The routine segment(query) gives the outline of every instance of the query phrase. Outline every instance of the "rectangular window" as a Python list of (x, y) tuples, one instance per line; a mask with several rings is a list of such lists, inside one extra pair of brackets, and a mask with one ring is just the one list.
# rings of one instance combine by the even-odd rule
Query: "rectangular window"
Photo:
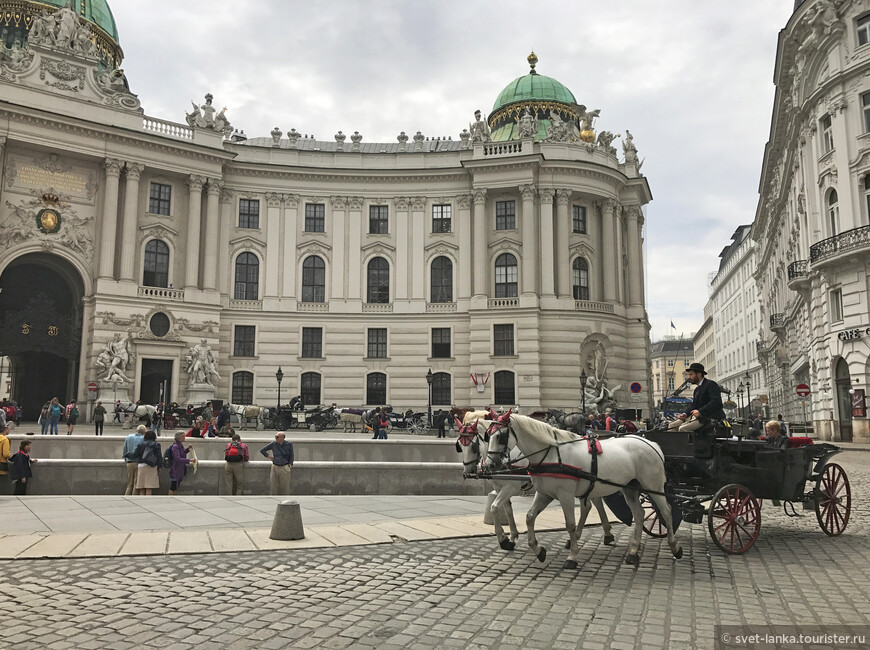
[(433, 205), (432, 222), (432, 233), (451, 233), (451, 214), (452, 210), (451, 205)]
[(864, 133), (870, 132), (870, 92), (862, 94), (862, 107), (864, 123)]
[(387, 328), (368, 328), (367, 355), (368, 358), (387, 358)]
[(388, 206), (382, 206), (374, 205), (370, 207), (370, 215), (369, 234), (388, 234)]
[(514, 349), (514, 328), (513, 324), (496, 324), (494, 327), (494, 356), (512, 356), (515, 354)]
[(861, 46), (870, 43), (870, 14), (864, 16), (857, 21), (857, 35), (858, 45)]
[(670, 367), (674, 367), (674, 360), (668, 360), (667, 362), (667, 366)]
[(325, 204), (305, 204), (305, 224), (304, 228), (305, 232), (325, 232)]
[(149, 213), (167, 216), (170, 215), (171, 191), (171, 186), (167, 184), (156, 183), (152, 182), (150, 185), (149, 204)]
[(301, 356), (304, 358), (322, 358), (322, 328), (310, 328), (304, 327), (302, 334), (302, 352)]
[(259, 229), (259, 200), (253, 199), (240, 199), (239, 206), (239, 228)]
[(838, 322), (843, 320), (843, 312), (842, 289), (837, 289), (830, 292), (830, 313), (832, 322)]
[(450, 328), (432, 328), (432, 349), (431, 358), (451, 358), (451, 332)]
[(668, 390), (675, 390), (675, 378), (671, 375), (668, 380)]
[(574, 205), (573, 208), (573, 233), (586, 234), (587, 232), (586, 209), (584, 206)]
[(255, 356), (255, 326), (249, 326), (235, 325), (234, 348), (233, 356), (240, 357), (251, 357)]
[(496, 201), (496, 230), (508, 230), (516, 228), (515, 211), (515, 201), (512, 200), (508, 201)]
[(822, 134), (822, 139), (823, 153), (828, 153), (834, 149), (834, 144), (832, 126), (832, 119), (830, 115), (827, 115), (821, 118), (820, 123)]

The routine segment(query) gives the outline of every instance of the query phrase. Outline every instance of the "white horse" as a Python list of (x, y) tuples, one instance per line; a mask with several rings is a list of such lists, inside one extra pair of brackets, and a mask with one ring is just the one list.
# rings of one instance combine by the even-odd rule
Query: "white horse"
[(240, 429), (246, 429), (248, 420), (256, 421), (255, 428), (265, 423), (265, 418), (267, 411), (266, 407), (262, 407), (254, 405), (247, 405), (229, 404), (230, 411), (238, 416), (239, 420)]
[[(515, 521), (511, 501), (512, 497), (520, 495), (528, 483), (517, 479), (506, 479), (490, 478), (489, 481), (497, 494), (491, 507), (496, 537), (501, 548), (508, 551), (514, 550), (519, 533)], [(483, 456), (481, 450), (487, 430), (493, 421), (488, 420), (479, 420), (463, 425), (456, 419), (459, 436), (456, 445), (457, 451), (463, 455), (464, 476), (477, 476)], [(614, 543), (610, 522), (601, 500), (597, 498), (592, 500), (599, 514), (605, 535), (603, 544), (610, 545)], [(521, 454), (515, 446), (510, 452), (509, 461), (512, 467), (528, 467), (528, 461), (520, 458)], [(499, 511), (506, 517), (510, 530), (510, 538), (506, 536), (500, 522)]]
[[(571, 550), (564, 568), (576, 568), (579, 551), (578, 538), (590, 509), (590, 499), (607, 496), (621, 490), (632, 513), (635, 526), (626, 560), (626, 564), (637, 565), (644, 511), (639, 499), (640, 490), (647, 492), (656, 505), (667, 528), (668, 543), (675, 558), (681, 559), (683, 552), (674, 535), (670, 507), (664, 495), (666, 476), (662, 451), (656, 443), (634, 435), (601, 440), (584, 438), (531, 418), (507, 413), (494, 422), (487, 434), (489, 445), (485, 466), (501, 467), (511, 448), (516, 446), (529, 463), (529, 471), (537, 493), (526, 519), (529, 546), (541, 562), (546, 559), (546, 549), (538, 544), (534, 529), (535, 518), (554, 499), (558, 499), (562, 507), (571, 543)], [(592, 471), (592, 456), (589, 452), (589, 444), (600, 445), (596, 473)], [(579, 526), (575, 524), (574, 497), (581, 497), (581, 512)]]
[(339, 420), (343, 423), (343, 427), (344, 432), (347, 432), (349, 427), (351, 432), (356, 432), (358, 425), (362, 431), (365, 422), (368, 415), (368, 411), (359, 409), (341, 409), (339, 416)]
[(131, 415), (131, 421), (133, 417), (148, 417), (149, 425), (153, 425), (156, 420), (156, 407), (152, 405), (141, 404), (137, 404), (133, 402), (121, 402), (120, 407), (122, 411)]
[(487, 420), (490, 418), (490, 414), (488, 411), (481, 410), (477, 411), (469, 411), (463, 416), (461, 424), (465, 425), (466, 424), (472, 423), (476, 420)]

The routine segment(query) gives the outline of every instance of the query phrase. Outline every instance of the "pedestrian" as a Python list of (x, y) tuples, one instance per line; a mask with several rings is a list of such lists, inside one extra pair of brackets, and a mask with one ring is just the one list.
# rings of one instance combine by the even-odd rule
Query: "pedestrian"
[(438, 427), (438, 438), (447, 438), (447, 433), (449, 420), (449, 416), (442, 411), (439, 411), (438, 416), (439, 416)]
[(50, 418), (50, 411), (51, 403), (47, 401), (43, 406), (41, 410), (39, 415), (38, 422), (41, 426), (41, 435), (47, 435), (49, 430)]
[(224, 426), (230, 423), (231, 417), (231, 413), (228, 404), (224, 404), (218, 416), (217, 421), (217, 427), (218, 431), (222, 430)]
[(74, 398), (66, 407), (66, 415), (68, 431), (67, 430), (67, 435), (73, 434), (79, 415), (79, 410), (77, 406), (77, 400)]
[(156, 407), (153, 422), (156, 434), (159, 437), (161, 434), (163, 426), (164, 408), (164, 403), (160, 402)]
[(152, 430), (146, 429), (143, 436), (143, 440), (139, 445), (135, 453), (138, 462), (135, 486), (135, 494), (148, 496), (153, 494), (153, 490), (159, 489), (159, 469), (162, 457), (160, 445), (156, 441), (156, 433)]
[(19, 403), (15, 403), (16, 413), (16, 421), (15, 419), (16, 426), (20, 426), (23, 413), (23, 406)]
[(785, 422), (782, 414), (778, 414), (777, 420), (779, 423), (781, 430), (784, 435), (789, 435), (789, 430), (788, 423)]
[(120, 424), (122, 424), (121, 413), (122, 413), (121, 404), (120, 400), (116, 400), (114, 407), (114, 416), (112, 422), (113, 423), (117, 421)]
[(186, 457), (192, 447), (189, 444), (186, 448), (181, 441), (186, 437), (182, 431), (175, 434), (175, 441), (170, 450), (171, 461), (169, 474), (171, 482), (168, 494), (175, 495), (180, 489), (181, 484), (186, 474), (187, 469), (187, 465), (194, 461)]
[(275, 440), (261, 449), (260, 453), (270, 459), (272, 463), (270, 474), (270, 495), (276, 496), (281, 495), (290, 495), (290, 483), (291, 469), (294, 463), (293, 443), (285, 440), (285, 432), (278, 432), (275, 436)]
[(32, 477), (31, 465), (38, 460), (30, 457), (30, 453), (31, 445), (30, 441), (24, 440), (20, 442), (19, 451), (11, 457), (11, 477), (14, 483), (14, 488), (13, 495), (20, 496), (26, 495), (29, 481)]
[(374, 412), (372, 419), (373, 440), (376, 440), (380, 438), (380, 407), (377, 407)]
[(189, 431), (187, 432), (185, 437), (192, 437), (199, 438), (203, 437), (202, 434), (203, 421), (201, 417), (197, 417), (194, 421), (193, 425)]
[(0, 432), (0, 480), (5, 479), (8, 475), (11, 468), (10, 460), (11, 458), (11, 443), (9, 439), (10, 430), (7, 423)]
[(125, 495), (130, 495), (134, 494), (136, 485), (138, 466), (139, 461), (137, 455), (138, 446), (143, 442), (145, 433), (148, 429), (143, 425), (139, 425), (136, 431), (128, 435), (125, 439), (122, 456), (126, 463), (126, 471), (127, 477), (126, 481)]
[(95, 428), (95, 435), (102, 437), (105, 418), (107, 411), (102, 405), (102, 401), (98, 401), (93, 412), (93, 417)]
[(50, 422), (50, 435), (58, 435), (58, 424), (61, 416), (64, 410), (60, 404), (58, 398), (55, 397), (51, 400), (49, 416)]
[(230, 421), (227, 421), (224, 426), (220, 428), (218, 435), (221, 437), (231, 438), (235, 435), (235, 431)]
[(227, 444), (225, 451), (225, 473), (226, 493), (234, 496), (243, 491), (244, 468), (244, 464), (249, 462), (249, 451), (247, 445), (241, 442), (240, 434), (233, 434), (231, 442)]
[(218, 437), (219, 433), (219, 430), (217, 426), (217, 417), (212, 417), (210, 421), (204, 427), (202, 431), (201, 436), (203, 438), (210, 437), (208, 438)]
[(380, 439), (387, 440), (387, 432), (389, 425), (389, 417), (386, 408), (381, 411), (379, 423), (379, 427)]
[(635, 424), (627, 418), (623, 418), (621, 425), (624, 433), (632, 434), (637, 432), (637, 428)]

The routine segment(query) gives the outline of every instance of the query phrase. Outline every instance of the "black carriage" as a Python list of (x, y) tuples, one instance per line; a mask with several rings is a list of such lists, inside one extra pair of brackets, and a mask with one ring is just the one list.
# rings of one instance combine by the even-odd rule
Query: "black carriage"
[(339, 418), (333, 406), (327, 407), (318, 406), (310, 408), (299, 408), (296, 404), (292, 407), (288, 405), (277, 409), (270, 409), (270, 413), (272, 425), (276, 430), (285, 430), (298, 428), (306, 429), (313, 425), (316, 431), (322, 431), (328, 428), (334, 428), (339, 424)]
[[(810, 438), (790, 438), (788, 449), (774, 449), (762, 441), (733, 436), (727, 424), (722, 424), (717, 432), (686, 432), (655, 430), (640, 432), (643, 436), (659, 444), (664, 454), (668, 480), (666, 491), (677, 526), (681, 518), (690, 523), (703, 523), (705, 515), (710, 536), (719, 548), (730, 554), (742, 554), (754, 545), (760, 532), (762, 502), (766, 499), (778, 505), (781, 501), (786, 515), (797, 516), (795, 504), (806, 510), (815, 510), (818, 525), (829, 536), (840, 536), (848, 524), (851, 507), (850, 484), (841, 465), (829, 461), (841, 449), (829, 443), (814, 444)], [(651, 501), (642, 497), (645, 512), (644, 531), (651, 536), (664, 537), (668, 533)]]
[(387, 430), (389, 432), (395, 429), (405, 431), (411, 434), (419, 434), (426, 431), (427, 412), (414, 412), (410, 410), (403, 412), (397, 412), (389, 410), (387, 414), (389, 422)]

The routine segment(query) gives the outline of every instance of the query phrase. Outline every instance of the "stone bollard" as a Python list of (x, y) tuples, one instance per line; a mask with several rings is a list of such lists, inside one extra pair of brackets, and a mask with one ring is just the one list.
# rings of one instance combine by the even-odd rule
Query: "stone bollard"
[[(487, 525), (494, 525), (494, 522), (491, 508), (497, 494), (494, 490), (487, 495), (487, 499), (484, 514), (483, 523)], [(509, 525), (508, 522), (507, 517), (503, 510), (498, 511), (499, 523), (503, 526)]]
[(277, 540), (296, 540), (305, 538), (300, 506), (297, 501), (281, 501), (277, 506), (270, 535), (270, 539)]

